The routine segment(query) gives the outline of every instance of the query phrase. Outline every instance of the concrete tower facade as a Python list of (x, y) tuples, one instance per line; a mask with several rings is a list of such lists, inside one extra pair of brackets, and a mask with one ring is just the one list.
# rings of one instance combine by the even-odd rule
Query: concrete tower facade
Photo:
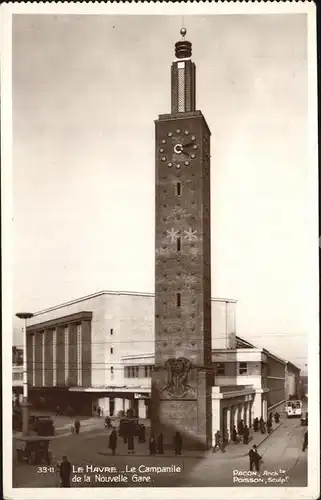
[(211, 277), (210, 250), (210, 130), (201, 111), (196, 111), (195, 98), (195, 64), (190, 60), (192, 48), (191, 43), (185, 40), (186, 30), (180, 30), (184, 38), (175, 45), (177, 60), (173, 62), (171, 73), (171, 87), (172, 105), (170, 114), (160, 115), (156, 123), (156, 232), (155, 251), (156, 255), (155, 274), (155, 366), (152, 376), (152, 426), (155, 433), (163, 432), (165, 442), (173, 439), (173, 433), (178, 431), (183, 435), (184, 443), (189, 446), (206, 449), (211, 445), (211, 389), (213, 382), (211, 367)]

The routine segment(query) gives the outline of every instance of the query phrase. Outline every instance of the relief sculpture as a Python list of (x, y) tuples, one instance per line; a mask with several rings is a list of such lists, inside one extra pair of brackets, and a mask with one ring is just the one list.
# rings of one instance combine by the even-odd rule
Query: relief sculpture
[(188, 384), (188, 377), (191, 370), (193, 366), (191, 362), (187, 359), (183, 357), (178, 358), (170, 358), (166, 361), (165, 366), (168, 376), (168, 381), (165, 387), (162, 392), (164, 396), (175, 398), (196, 397), (196, 393), (192, 386)]

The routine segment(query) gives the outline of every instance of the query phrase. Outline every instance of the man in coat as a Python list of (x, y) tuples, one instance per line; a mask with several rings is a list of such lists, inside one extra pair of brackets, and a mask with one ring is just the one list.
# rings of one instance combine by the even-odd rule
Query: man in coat
[(223, 437), (220, 431), (221, 430), (217, 430), (217, 431), (215, 434), (215, 444), (212, 451), (214, 454), (216, 450), (216, 448), (219, 448), (223, 454), (223, 452), (225, 452), (223, 444)]
[(66, 456), (63, 456), (62, 462), (60, 463), (59, 467), (59, 471), (61, 482), (61, 487), (70, 487), (70, 480), (72, 469), (71, 463), (68, 460)]
[(156, 441), (153, 434), (152, 436), (151, 434), (149, 441), (149, 451), (150, 455), (154, 456), (156, 453)]
[(112, 455), (115, 455), (115, 451), (117, 447), (117, 433), (115, 429), (113, 429), (110, 435), (109, 440), (109, 447), (112, 451)]
[(255, 445), (254, 444), (252, 448), (249, 452), (250, 467), (250, 471), (252, 471), (254, 465), (256, 471), (259, 472), (260, 466), (260, 462), (262, 459), (257, 450), (257, 446)]
[(305, 451), (308, 446), (308, 430), (306, 430), (304, 434), (304, 438), (302, 447), (302, 451)]
[(174, 447), (175, 455), (181, 455), (182, 447), (182, 439), (181, 435), (179, 431), (177, 431), (174, 437)]
[(247, 425), (245, 425), (243, 433), (243, 443), (247, 445), (248, 444), (249, 436), (249, 429)]
[(160, 454), (164, 454), (164, 450), (163, 437), (163, 433), (160, 433), (159, 437), (158, 435), (157, 446), (157, 453)]
[(79, 419), (76, 419), (74, 425), (76, 434), (79, 434), (80, 428), (80, 424), (81, 426)]

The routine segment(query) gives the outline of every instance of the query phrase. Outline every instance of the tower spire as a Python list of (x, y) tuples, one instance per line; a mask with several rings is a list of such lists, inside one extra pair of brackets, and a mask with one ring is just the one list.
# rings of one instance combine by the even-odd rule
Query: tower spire
[(192, 43), (185, 39), (187, 32), (186, 28), (183, 26), (180, 31), (182, 39), (175, 43), (175, 55), (177, 60), (173, 62), (171, 72), (171, 93), (172, 97), (171, 102), (171, 113), (181, 113), (195, 111), (196, 107), (196, 100), (195, 96), (196, 92), (195, 75), (195, 64), (190, 60), (192, 53)]

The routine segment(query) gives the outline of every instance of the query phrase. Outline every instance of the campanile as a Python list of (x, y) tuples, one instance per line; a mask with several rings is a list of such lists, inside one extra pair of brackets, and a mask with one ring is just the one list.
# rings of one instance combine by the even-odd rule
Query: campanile
[(171, 113), (158, 116), (156, 123), (156, 181), (155, 292), (155, 365), (152, 377), (152, 429), (156, 436), (162, 430), (165, 444), (172, 443), (174, 433), (178, 431), (183, 435), (183, 445), (205, 449), (211, 446), (212, 423), (211, 402), (212, 375), (209, 369), (211, 365), (211, 275), (210, 252), (210, 130), (201, 111), (196, 110), (196, 67), (191, 60), (192, 44), (185, 39), (186, 29), (181, 29), (182, 39), (175, 44), (175, 59), (171, 68)]

